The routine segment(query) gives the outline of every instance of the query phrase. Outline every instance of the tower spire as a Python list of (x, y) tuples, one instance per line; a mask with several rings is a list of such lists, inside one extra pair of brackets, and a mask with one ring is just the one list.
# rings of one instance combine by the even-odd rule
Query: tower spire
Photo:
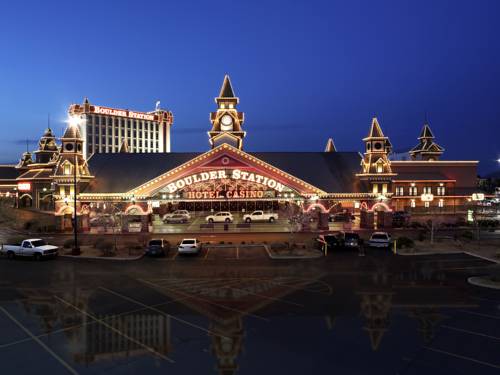
[(230, 80), (229, 75), (225, 74), (223, 82), (219, 94), (220, 95), (214, 99), (218, 107), (216, 111), (210, 114), (210, 120), (212, 124), (212, 129), (208, 132), (210, 145), (214, 148), (223, 143), (229, 144), (237, 148), (242, 149), (243, 138), (244, 138), (246, 134), (242, 129), (242, 125), (244, 121), (244, 114), (236, 109), (236, 107), (240, 99), (234, 95), (234, 91)]
[(425, 121), (420, 134), (418, 138), (419, 143), (408, 152), (413, 160), (438, 160), (443, 153), (444, 152), (444, 148), (437, 144), (434, 139), (435, 139), (434, 135), (427, 121)]
[(232, 86), (229, 75), (227, 74), (226, 73), (221, 88), (219, 95), (219, 98), (235, 98), (234, 92)]
[(336, 147), (332, 138), (329, 138), (326, 145), (325, 150), (325, 152), (337, 152)]

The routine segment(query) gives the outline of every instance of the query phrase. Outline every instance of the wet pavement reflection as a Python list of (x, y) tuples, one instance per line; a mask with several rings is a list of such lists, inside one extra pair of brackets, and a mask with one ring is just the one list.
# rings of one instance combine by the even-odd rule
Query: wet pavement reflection
[(113, 262), (57, 260), (53, 262), (11, 261), (0, 259), (0, 374), (194, 374), (294, 374), (334, 372), (344, 374), (500, 374), (500, 291), (470, 286), (466, 278), (497, 271), (498, 267), (486, 261), (464, 255), (397, 257), (375, 253), (364, 257), (348, 254), (334, 254), (326, 260), (298, 261), (275, 261), (260, 259), (203, 262), (193, 257), (174, 262), (145, 259), (137, 262)]

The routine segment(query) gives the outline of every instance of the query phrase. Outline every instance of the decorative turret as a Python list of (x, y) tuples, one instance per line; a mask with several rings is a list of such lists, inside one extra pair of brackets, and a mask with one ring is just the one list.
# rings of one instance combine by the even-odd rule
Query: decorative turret
[(54, 160), (54, 155), (58, 153), (59, 150), (56, 142), (56, 138), (53, 133), (50, 127), (48, 127), (43, 135), (39, 141), (39, 146), (38, 150), (34, 152), (35, 156), (36, 163), (48, 163)]
[(419, 143), (411, 150), (408, 152), (413, 160), (424, 160), (429, 161), (438, 160), (443, 153), (445, 149), (433, 141), (435, 138), (432, 132), (428, 123), (425, 123), (421, 132), (420, 136), (418, 137)]
[(21, 168), (26, 168), (31, 164), (33, 163), (31, 152), (27, 151), (23, 153), (21, 158), (17, 165), (16, 164), (16, 168), (23, 169)]
[(75, 178), (78, 185), (82, 182), (88, 181), (92, 177), (90, 174), (87, 163), (83, 155), (83, 140), (80, 133), (78, 125), (74, 124), (70, 124), (66, 129), (61, 141), (62, 143), (61, 150), (57, 158), (56, 164), (53, 175), (54, 181), (60, 188), (59, 193), (60, 196), (70, 195), (74, 194), (74, 183)]
[(237, 111), (236, 106), (239, 102), (239, 98), (235, 96), (229, 76), (225, 75), (223, 83), (218, 97), (214, 98), (218, 106), (217, 111), (210, 114), (210, 120), (212, 124), (212, 128), (208, 133), (211, 147), (214, 148), (223, 143), (227, 143), (242, 150), (243, 140), (246, 134), (241, 127), (244, 121), (244, 114)]
[(326, 145), (325, 150), (325, 152), (335, 152), (337, 151), (333, 140), (332, 138), (329, 138)]
[(384, 194), (390, 191), (388, 184), (389, 185), (392, 179), (396, 174), (392, 173), (391, 165), (388, 156), (392, 149), (392, 145), (389, 140), (389, 138), (385, 136), (378, 122), (377, 118), (373, 118), (368, 136), (363, 139), (365, 143), (365, 150), (363, 158), (361, 162), (362, 172), (357, 174), (360, 179), (369, 181), (371, 183), (373, 193), (380, 193)]

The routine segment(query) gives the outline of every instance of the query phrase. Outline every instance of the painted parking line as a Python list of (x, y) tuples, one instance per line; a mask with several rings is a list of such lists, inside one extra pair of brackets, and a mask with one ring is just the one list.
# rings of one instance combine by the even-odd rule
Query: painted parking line
[(27, 334), (30, 338), (36, 342), (55, 359), (71, 373), (71, 374), (78, 375), (78, 372), (65, 361), (37, 337), (27, 328), (6, 310), (2, 307), (0, 307), (0, 310), (12, 321)]
[[(35, 335), (36, 338), (41, 338), (54, 335), (60, 333), (66, 332), (86, 326), (98, 324), (97, 320), (71, 326), (55, 330), (43, 334)], [(115, 319), (122, 316), (136, 313), (141, 312), (147, 310), (146, 308), (143, 307), (131, 310), (121, 313), (103, 317), (103, 321)], [(34, 340), (30, 337), (18, 340), (8, 343), (0, 345), (0, 349), (1, 349)], [(176, 303), (188, 299), (188, 297), (184, 297), (175, 299), (157, 304), (151, 305), (151, 307), (162, 307), (172, 303)]]
[(210, 252), (210, 248), (208, 246), (206, 249), (206, 253), (203, 258), (204, 261), (207, 260), (209, 252)]
[(66, 305), (85, 315), (109, 329), (139, 346), (140, 346), (156, 356), (160, 358), (168, 361), (174, 363), (175, 361), (167, 356), (160, 353), (151, 347), (146, 345), (132, 337), (110, 325), (103, 320), (98, 318), (91, 314), (83, 310), (61, 298), (57, 296), (54, 296), (57, 300)]
[[(183, 323), (193, 328), (199, 329), (211, 335), (218, 336), (224, 338), (228, 338), (215, 332), (193, 323), (187, 321), (153, 307), (153, 305), (149, 306), (139, 301), (127, 296), (117, 292), (104, 287), (99, 287), (99, 289), (103, 290), (109, 293), (119, 297), (128, 301), (144, 307), (144, 309), (151, 310), (175, 320), (181, 323)], [(190, 297), (186, 297), (187, 300)]]
[(500, 320), (500, 316), (491, 315), (487, 314), (481, 313), (465, 310), (457, 310), (457, 311), (468, 314), (480, 316), (493, 319)]
[(231, 286), (228, 287), (234, 290), (244, 292), (248, 294), (254, 295), (261, 298), (274, 301), (283, 303), (296, 306), (299, 307), (304, 307), (304, 305), (291, 301), (275, 297), (272, 297), (252, 292), (249, 291), (245, 289), (236, 288)]
[(441, 328), (443, 328), (472, 335), (474, 335), (500, 341), (500, 337), (493, 336), (478, 332), (462, 329), (463, 328), (454, 327), (446, 325), (440, 325)]
[(461, 359), (480, 364), (486, 366), (491, 367), (496, 369), (500, 369), (500, 365), (494, 364), (487, 362), (486, 362), (470, 357), (463, 356), (458, 354), (438, 349), (425, 346), (423, 348), (427, 350), (431, 351), (450, 356), (452, 357)]
[[(271, 279), (255, 278), (249, 278), (249, 279), (261, 281), (266, 282), (268, 282), (275, 285), (299, 291), (305, 291), (311, 293), (315, 293), (325, 295), (332, 295), (333, 293), (333, 289), (327, 283), (326, 285), (328, 292), (324, 292), (307, 288), (295, 286), (283, 283), (280, 283)], [(291, 280), (290, 282), (294, 282), (297, 284), (301, 284), (301, 283), (306, 285), (319, 282), (321, 281), (317, 280), (298, 280), (300, 281), (295, 280)]]
[[(269, 322), (269, 319), (263, 317), (249, 312), (229, 307), (201, 297), (194, 295), (190, 295), (178, 290), (176, 290), (164, 286), (159, 288), (160, 289), (164, 288), (165, 289), (174, 291), (176, 293), (183, 294), (189, 296), (193, 299), (201, 301), (230, 311), (236, 312), (245, 316), (249, 316), (262, 320)], [(140, 279), (136, 279), (141, 282), (149, 285), (154, 288), (158, 288), (158, 286), (147, 281), (148, 280)]]

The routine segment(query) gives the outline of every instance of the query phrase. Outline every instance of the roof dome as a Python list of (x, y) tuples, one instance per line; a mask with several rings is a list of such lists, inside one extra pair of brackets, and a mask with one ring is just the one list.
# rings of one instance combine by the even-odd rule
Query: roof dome
[(74, 125), (69, 125), (66, 129), (64, 134), (62, 138), (69, 139), (81, 139), (81, 135), (78, 126)]

